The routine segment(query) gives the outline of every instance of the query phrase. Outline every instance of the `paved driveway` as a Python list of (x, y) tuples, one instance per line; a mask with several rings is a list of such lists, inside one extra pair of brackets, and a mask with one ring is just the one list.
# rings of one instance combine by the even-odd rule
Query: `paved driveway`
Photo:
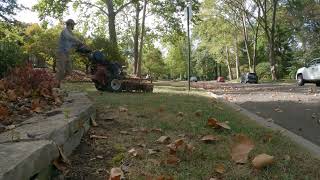
[(219, 95), (228, 100), (239, 105), (244, 108), (264, 118), (268, 121), (271, 121), (309, 140), (318, 145), (320, 145), (320, 88), (312, 84), (301, 87), (298, 87), (294, 84), (242, 84), (226, 83), (204, 82), (199, 82), (196, 86), (208, 89), (218, 95)]

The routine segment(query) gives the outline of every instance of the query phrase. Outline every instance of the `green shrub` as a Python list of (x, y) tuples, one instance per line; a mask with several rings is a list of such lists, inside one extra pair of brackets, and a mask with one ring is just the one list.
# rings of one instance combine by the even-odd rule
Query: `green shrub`
[(8, 40), (2, 39), (4, 40), (0, 40), (0, 78), (1, 78), (7, 73), (9, 69), (21, 63), (23, 58), (23, 53), (22, 48), (16, 43)]
[(263, 62), (259, 63), (256, 67), (256, 72), (260, 80), (261, 79), (271, 79), (270, 64), (269, 62)]

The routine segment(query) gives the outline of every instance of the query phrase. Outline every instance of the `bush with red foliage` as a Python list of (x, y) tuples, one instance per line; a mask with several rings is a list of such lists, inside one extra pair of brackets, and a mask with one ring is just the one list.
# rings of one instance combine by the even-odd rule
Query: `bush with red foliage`
[[(5, 78), (0, 80), (0, 122), (6, 120), (10, 114), (14, 111), (20, 113), (19, 111), (23, 111), (28, 113), (33, 112), (39, 112), (43, 105), (59, 105), (62, 103), (60, 93), (59, 95), (55, 89), (58, 85), (58, 83), (52, 73), (49, 72), (44, 69), (35, 69), (29, 64), (17, 67), (13, 69), (9, 73)], [(29, 104), (23, 106), (22, 110), (16, 108), (12, 109), (9, 105), (20, 104), (23, 100), (29, 103)], [(38, 102), (40, 103), (33, 103)]]

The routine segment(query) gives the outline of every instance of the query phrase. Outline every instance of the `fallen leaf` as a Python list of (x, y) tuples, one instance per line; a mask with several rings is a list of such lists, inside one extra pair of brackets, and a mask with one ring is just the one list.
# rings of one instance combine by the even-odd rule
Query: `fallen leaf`
[(201, 110), (197, 110), (195, 113), (196, 118), (197, 117), (201, 117), (202, 113), (202, 111)]
[(9, 109), (5, 106), (0, 106), (0, 120), (2, 120), (6, 119), (9, 115)]
[(157, 154), (159, 151), (160, 150), (148, 149), (148, 154), (150, 155)]
[(11, 101), (12, 102), (17, 100), (17, 96), (14, 90), (8, 90), (7, 92), (7, 96), (10, 102)]
[(169, 156), (166, 160), (166, 164), (175, 165), (177, 165), (180, 161), (179, 157), (178, 159), (177, 156), (173, 155), (169, 155)]
[(106, 136), (92, 135), (90, 135), (90, 139), (108, 139), (108, 137)]
[(128, 135), (130, 134), (126, 131), (120, 131), (120, 134), (127, 135)]
[(177, 150), (177, 146), (174, 144), (172, 143), (166, 146), (168, 147), (170, 151), (169, 150), (169, 154), (174, 155), (175, 155)]
[(183, 112), (178, 112), (177, 116), (179, 117), (183, 117), (184, 116)]
[(164, 144), (169, 142), (170, 141), (170, 137), (166, 136), (162, 136), (157, 140), (156, 141), (156, 142)]
[(227, 123), (223, 122), (217, 122), (218, 127), (221, 127), (228, 130), (231, 130), (231, 128)]
[(54, 160), (53, 160), (52, 164), (60, 171), (65, 175), (68, 173), (68, 168), (67, 164), (60, 159), (59, 158)]
[(154, 132), (161, 133), (163, 132), (161, 128), (155, 128), (150, 130), (152, 131), (150, 132)]
[(257, 156), (252, 160), (253, 167), (255, 167), (257, 169), (261, 169), (273, 163), (274, 161), (274, 157), (266, 154), (261, 154)]
[(220, 174), (226, 173), (225, 172), (225, 166), (222, 164), (218, 164), (215, 168), (215, 172), (219, 173)]
[(159, 112), (164, 112), (164, 108), (162, 107), (160, 107), (159, 110)]
[(231, 152), (232, 160), (236, 162), (237, 163), (242, 164), (246, 163), (248, 159), (248, 155), (253, 148), (254, 148), (254, 144), (251, 139), (250, 139), (246, 136), (242, 134), (239, 134), (235, 136), (234, 140), (234, 144), (232, 147)]
[(99, 155), (95, 158), (102, 159), (103, 159), (103, 156)]
[(181, 147), (184, 143), (184, 140), (186, 139), (182, 138), (180, 139), (178, 139), (174, 141), (174, 144), (178, 149), (180, 145)]
[(110, 172), (110, 175), (109, 180), (119, 180), (124, 179), (124, 174), (122, 170), (120, 169), (122, 168), (112, 168)]
[(148, 133), (150, 131), (146, 128), (140, 128), (140, 131), (146, 133)]
[(188, 144), (185, 146), (185, 149), (188, 153), (192, 153), (195, 149), (195, 148), (192, 144)]
[(209, 118), (207, 124), (208, 126), (216, 128), (217, 127), (217, 123), (218, 121), (214, 118)]
[(34, 112), (39, 112), (37, 113), (41, 112), (41, 110), (40, 99), (38, 98), (36, 99), (32, 99), (31, 104), (31, 110)]
[(207, 136), (203, 136), (201, 139), (201, 141), (206, 142), (204, 143), (209, 143), (214, 142), (220, 140), (217, 136), (211, 135), (205, 135)]
[(138, 155), (138, 152), (134, 149), (136, 148), (133, 148), (129, 150), (128, 153), (133, 156), (134, 156), (134, 157)]
[(120, 106), (119, 109), (120, 112), (127, 112), (129, 110), (127, 108)]

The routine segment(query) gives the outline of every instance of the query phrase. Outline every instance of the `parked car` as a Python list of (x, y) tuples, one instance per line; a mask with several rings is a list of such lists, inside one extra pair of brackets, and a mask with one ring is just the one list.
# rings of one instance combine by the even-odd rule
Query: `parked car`
[(220, 75), (217, 79), (217, 82), (221, 82), (224, 83), (225, 82), (225, 78), (221, 76)]
[(192, 76), (191, 78), (190, 76), (190, 81), (193, 82), (197, 82), (198, 80), (196, 76)]
[(257, 84), (258, 82), (258, 75), (257, 77), (256, 73), (246, 73), (242, 75), (240, 79), (240, 83), (253, 83)]
[(303, 67), (297, 70), (296, 77), (297, 83), (299, 86), (303, 86), (306, 83), (314, 83), (318, 86), (320, 86), (320, 58), (315, 58), (317, 59), (314, 59)]

